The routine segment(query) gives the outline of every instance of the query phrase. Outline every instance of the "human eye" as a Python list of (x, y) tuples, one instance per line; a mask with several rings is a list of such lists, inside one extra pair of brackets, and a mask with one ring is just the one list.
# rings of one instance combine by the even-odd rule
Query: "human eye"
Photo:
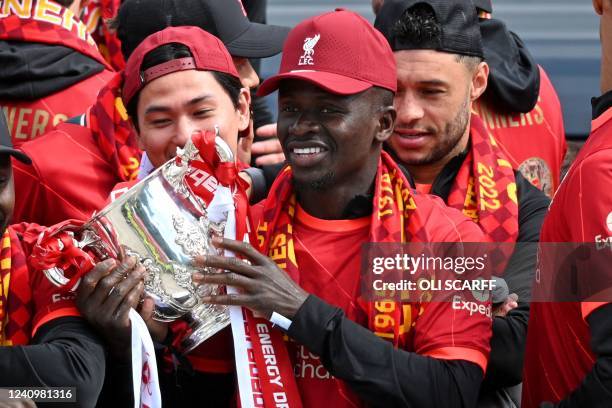
[(170, 124), (171, 122), (172, 121), (168, 118), (153, 118), (155, 119), (151, 119), (149, 122), (152, 126), (157, 128), (164, 127)]
[(7, 185), (10, 180), (10, 172), (6, 172), (2, 171), (1, 173), (0, 171), (0, 187), (5, 187), (3, 186)]
[(206, 117), (209, 113), (213, 111), (213, 109), (207, 108), (202, 108), (204, 109), (199, 109), (194, 112), (194, 116), (199, 117)]
[(328, 106), (324, 106), (321, 108), (321, 112), (325, 114), (329, 114), (338, 113), (338, 110), (332, 107)]
[(280, 105), (280, 111), (286, 113), (294, 113), (298, 112), (298, 109), (294, 105), (287, 103)]
[(444, 94), (444, 90), (437, 88), (423, 88), (421, 91), (422, 94), (428, 96), (438, 96)]

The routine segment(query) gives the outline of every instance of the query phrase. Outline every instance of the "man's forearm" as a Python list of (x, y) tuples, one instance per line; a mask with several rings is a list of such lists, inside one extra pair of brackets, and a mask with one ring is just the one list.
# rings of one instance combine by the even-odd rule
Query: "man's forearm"
[(22, 346), (0, 347), (0, 386), (7, 387), (76, 387), (76, 397), (80, 407), (94, 407), (104, 379), (105, 363), (103, 345), (91, 332), (87, 325), (79, 318), (67, 317), (54, 320), (42, 326), (30, 345)]
[(346, 318), (340, 309), (332, 307), (314, 296), (310, 296), (297, 314), (288, 334), (299, 343), (304, 345), (312, 352), (320, 356), (322, 362), (332, 375), (347, 382), (353, 391), (372, 406), (431, 407), (466, 407), (475, 405), (483, 374), (481, 369), (471, 362), (458, 360), (444, 361), (396, 349), (388, 342), (377, 337), (367, 329)]
[(519, 384), (522, 380), (523, 360), (527, 336), (527, 326), (529, 315), (529, 305), (525, 303), (519, 303), (518, 307), (510, 311), (506, 317), (496, 317), (493, 322), (493, 335), (491, 341), (491, 352), (484, 385), (489, 388), (493, 389), (513, 386)]

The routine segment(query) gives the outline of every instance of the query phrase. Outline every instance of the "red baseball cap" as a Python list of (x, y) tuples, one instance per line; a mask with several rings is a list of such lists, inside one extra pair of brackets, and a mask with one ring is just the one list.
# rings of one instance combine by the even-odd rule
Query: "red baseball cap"
[[(230, 55), (221, 40), (200, 28), (191, 26), (182, 26), (180, 27), (170, 27), (149, 36), (134, 50), (127, 62), (124, 72), (124, 80), (122, 97), (126, 107), (133, 97), (148, 83), (159, 77), (175, 72), (189, 69), (218, 71), (240, 78)], [(144, 58), (151, 51), (161, 46), (170, 43), (179, 43), (185, 45), (190, 51), (193, 57), (177, 59), (166, 62), (142, 71), (141, 66)]]
[(378, 86), (395, 92), (397, 83), (395, 58), (391, 49), (384, 36), (365, 19), (356, 13), (341, 8), (331, 12), (305, 20), (292, 30), (285, 41), (279, 73), (263, 82), (259, 87), (258, 95), (263, 96), (275, 91), (279, 86), (279, 82), (284, 79), (298, 79), (310, 82), (332, 93), (345, 95), (359, 93), (373, 86)]

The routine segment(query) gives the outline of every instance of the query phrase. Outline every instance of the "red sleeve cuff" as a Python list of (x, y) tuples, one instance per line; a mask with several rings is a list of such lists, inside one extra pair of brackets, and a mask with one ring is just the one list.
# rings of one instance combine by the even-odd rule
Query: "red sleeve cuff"
[(595, 310), (610, 303), (611, 302), (582, 302), (581, 305), (581, 311), (582, 317), (585, 321), (589, 315)]
[(34, 326), (32, 330), (32, 337), (34, 337), (38, 329), (44, 324), (48, 322), (57, 318), (70, 316), (75, 317), (80, 317), (81, 315), (76, 307), (67, 307), (63, 308), (57, 309), (41, 317), (38, 321), (34, 323)]
[(465, 360), (477, 364), (485, 374), (488, 360), (486, 355), (482, 352), (471, 348), (463, 347), (443, 347), (427, 351), (422, 354), (430, 357), (443, 360)]

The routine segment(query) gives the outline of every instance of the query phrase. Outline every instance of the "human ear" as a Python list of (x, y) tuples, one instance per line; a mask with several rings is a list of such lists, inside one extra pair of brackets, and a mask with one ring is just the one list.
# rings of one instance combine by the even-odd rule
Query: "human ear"
[(470, 99), (472, 102), (479, 98), (485, 91), (488, 83), (489, 67), (486, 62), (480, 62), (474, 72), (472, 76), (472, 84), (470, 94)]
[(394, 129), (394, 125), (396, 120), (397, 113), (394, 107), (390, 105), (386, 106), (382, 106), (378, 113), (378, 130), (375, 137), (376, 140), (381, 143), (387, 140), (392, 134)]
[(603, 1), (605, 0), (592, 0), (594, 10), (598, 15), (602, 15), (603, 13)]
[(242, 88), (238, 99), (237, 110), (239, 117), (239, 122), (238, 127), (239, 131), (244, 131), (249, 125), (251, 119), (250, 116), (250, 106), (251, 96), (249, 90), (245, 88)]

